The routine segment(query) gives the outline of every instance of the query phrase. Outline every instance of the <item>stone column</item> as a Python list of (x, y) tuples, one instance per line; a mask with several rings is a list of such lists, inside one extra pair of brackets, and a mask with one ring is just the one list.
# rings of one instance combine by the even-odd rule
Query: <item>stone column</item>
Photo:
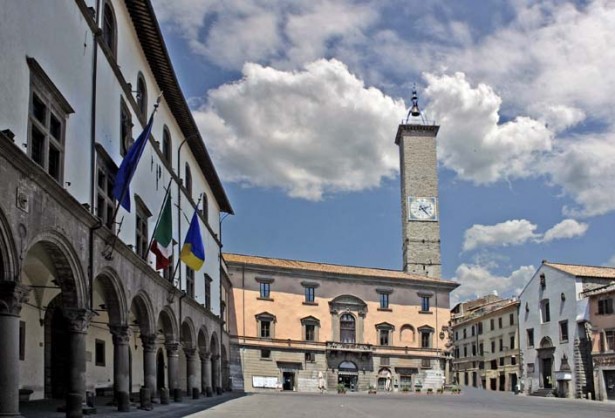
[(28, 288), (16, 282), (8, 281), (0, 281), (0, 342), (0, 388), (0, 416), (5, 417), (21, 417), (19, 410), (19, 329), (19, 317), (21, 309), (23, 303), (27, 301)]
[(156, 393), (156, 384), (157, 380), (156, 367), (156, 335), (141, 335), (143, 350), (144, 386), (149, 389), (152, 397), (154, 397)]
[(173, 342), (165, 344), (167, 352), (168, 366), (168, 384), (170, 394), (173, 390), (179, 388), (178, 381), (178, 373), (179, 351), (179, 342)]
[(210, 361), (210, 352), (200, 352), (199, 355), (201, 363), (201, 389), (202, 393), (206, 394), (208, 393), (207, 388), (211, 389)]
[(215, 372), (213, 378), (214, 381), (212, 381), (212, 387), (215, 393), (217, 393), (217, 389), (221, 386), (220, 381), (221, 383), (220, 368), (220, 356), (221, 355), (217, 354), (212, 356), (212, 365)]
[(84, 399), (86, 380), (85, 372), (86, 372), (85, 356), (86, 352), (86, 336), (90, 321), (93, 315), (91, 310), (80, 308), (64, 308), (63, 313), (68, 322), (69, 342), (70, 351), (66, 400), (66, 418), (80, 418), (83, 416), (82, 409), (82, 404)]
[(113, 365), (114, 377), (114, 393), (117, 403), (118, 411), (122, 412), (126, 412), (130, 410), (129, 363), (129, 327), (126, 325), (108, 325), (113, 338), (114, 350), (114, 361)]
[(186, 375), (187, 379), (186, 386), (186, 391), (189, 397), (191, 396), (193, 388), (199, 388), (196, 379), (196, 358), (195, 354), (197, 349), (191, 348), (184, 348), (184, 351), (186, 359)]

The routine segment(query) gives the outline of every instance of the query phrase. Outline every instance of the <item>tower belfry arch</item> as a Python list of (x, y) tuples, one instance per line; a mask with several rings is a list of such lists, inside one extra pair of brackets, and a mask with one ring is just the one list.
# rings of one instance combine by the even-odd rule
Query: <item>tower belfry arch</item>
[(436, 138), (440, 127), (434, 123), (427, 120), (419, 108), (416, 88), (412, 96), (412, 105), (406, 118), (398, 127), (395, 143), (399, 146), (400, 158), (400, 174), (402, 229), (402, 246), (403, 268), (405, 272), (439, 278), (441, 273), (440, 237)]

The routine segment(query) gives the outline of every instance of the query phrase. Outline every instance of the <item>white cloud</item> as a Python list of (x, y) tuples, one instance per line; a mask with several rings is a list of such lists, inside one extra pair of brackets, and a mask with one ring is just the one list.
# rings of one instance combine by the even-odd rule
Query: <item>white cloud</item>
[(225, 179), (253, 186), (282, 188), (292, 197), (319, 200), (326, 193), (356, 191), (378, 186), (383, 177), (393, 177), (398, 171), (398, 149), (393, 143), (393, 134), (405, 109), (403, 102), (394, 100), (375, 88), (368, 88), (340, 62), (335, 60), (319, 60), (306, 66), (303, 71), (286, 72), (254, 64), (246, 64), (243, 70), (244, 78), (236, 83), (224, 85), (209, 92), (207, 105), (193, 114)]
[(455, 171), (460, 178), (479, 184), (492, 183), (501, 180), (526, 177), (536, 175), (535, 164), (538, 159), (552, 148), (552, 132), (541, 123), (528, 117), (518, 117), (511, 121), (501, 123), (499, 113), (501, 99), (490, 87), (484, 84), (472, 87), (462, 72), (452, 76), (446, 75), (438, 76), (431, 74), (424, 75), (429, 85), (424, 94), (430, 99), (428, 116), (436, 119), (441, 126), (438, 138), (438, 155), (444, 166)]
[(537, 226), (529, 221), (524, 219), (519, 220), (510, 220), (490, 226), (476, 224), (465, 231), (463, 246), (463, 251), (470, 251), (481, 247), (519, 245), (529, 242), (544, 243), (560, 239), (566, 239), (583, 236), (589, 227), (586, 223), (579, 222), (573, 219), (566, 219), (555, 225), (543, 234), (536, 233)]
[(534, 232), (538, 226), (526, 220), (509, 220), (492, 226), (480, 225), (474, 225), (465, 232), (464, 236), (463, 251), (469, 251), (479, 247), (492, 246), (520, 245), (530, 240), (536, 239), (540, 236)]
[(557, 224), (550, 229), (545, 232), (541, 242), (549, 242), (558, 239), (566, 239), (576, 237), (583, 236), (588, 229), (589, 225), (585, 223), (579, 222), (573, 219), (566, 219), (561, 222)]
[(480, 265), (463, 263), (457, 269), (453, 280), (461, 284), (451, 295), (452, 299), (451, 306), (459, 302), (480, 297), (492, 293), (495, 291), (502, 297), (506, 297), (517, 296), (535, 272), (535, 267), (531, 265), (522, 266), (507, 276), (501, 276), (493, 273), (486, 267)]
[(257, 0), (176, 0), (172, 2), (155, 0), (156, 10), (161, 21), (170, 25), (187, 40), (193, 51), (204, 56), (212, 62), (229, 69), (241, 69), (245, 62), (257, 62), (263, 64), (275, 64), (279, 68), (297, 68), (309, 62), (331, 55), (329, 51), (336, 42), (347, 42), (351, 44), (364, 37), (363, 30), (371, 26), (378, 16), (378, 8), (351, 0), (309, 0), (289, 2), (282, 0), (267, 1)]

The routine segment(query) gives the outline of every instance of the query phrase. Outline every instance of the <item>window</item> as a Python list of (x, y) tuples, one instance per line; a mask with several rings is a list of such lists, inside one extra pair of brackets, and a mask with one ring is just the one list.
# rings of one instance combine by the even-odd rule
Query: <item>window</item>
[(463, 337), (464, 339), (467, 338), (467, 330), (465, 327), (463, 330)]
[(498, 325), (499, 329), (502, 329), (503, 327), (503, 321), (502, 317), (499, 317), (498, 320)]
[(102, 35), (103, 43), (108, 47), (114, 57), (116, 54), (116, 40), (117, 38), (115, 17), (111, 6), (109, 2), (106, 2), (103, 9)]
[(271, 298), (270, 297), (270, 283), (266, 282), (261, 282), (260, 285), (260, 298), (267, 299)]
[(493, 318), (491, 319), (490, 320), (490, 330), (492, 330), (492, 332), (495, 328), (495, 322)]
[(261, 359), (270, 359), (271, 357), (271, 350), (267, 349), (261, 349), (260, 351), (260, 355)]
[(510, 326), (514, 325), (514, 315), (515, 314), (511, 313), (509, 315), (509, 324)]
[(312, 287), (307, 287), (304, 289), (305, 293), (305, 302), (308, 303), (314, 303), (315, 297), (315, 289)]
[(432, 346), (432, 338), (433, 328), (426, 326), (419, 328), (419, 330), (421, 337), (421, 348), (431, 348)]
[(203, 218), (207, 224), (209, 223), (208, 218), (208, 198), (206, 193), (202, 193), (201, 197), (202, 197), (201, 203), (201, 207), (200, 211)]
[(387, 346), (390, 344), (389, 339), (389, 337), (390, 331), (386, 329), (380, 329), (379, 332), (379, 345), (383, 346)]
[(26, 322), (24, 321), (20, 321), (19, 324), (19, 360), (25, 360), (25, 356), (26, 336)]
[(550, 304), (548, 299), (544, 299), (546, 300), (541, 301), (541, 317), (542, 323), (545, 323), (550, 322)]
[(315, 341), (315, 325), (313, 324), (306, 324), (305, 327), (305, 340), (308, 341)]
[(483, 324), (484, 323), (480, 322), (476, 325), (478, 325), (478, 335), (482, 335), (483, 333)]
[(188, 197), (192, 200), (192, 179), (191, 170), (189, 165), (186, 161), (185, 166), (185, 180), (184, 185), (187, 192)]
[(63, 179), (65, 122), (69, 113), (73, 113), (72, 109), (61, 94), (36, 61), (32, 58), (26, 58), (30, 69), (30, 80), (31, 84), (28, 126), (28, 151), (30, 158), (58, 182), (62, 185)]
[(97, 339), (95, 341), (95, 365), (98, 366), (105, 366), (105, 341)]
[(459, 336), (458, 331), (455, 331), (455, 339), (456, 341), (459, 340)]
[(115, 226), (113, 218), (116, 202), (113, 194), (113, 190), (117, 168), (111, 159), (101, 147), (97, 147), (97, 174), (96, 193), (97, 197), (96, 204), (96, 214), (101, 220), (106, 227), (113, 231)]
[(148, 227), (148, 219), (151, 215), (144, 203), (138, 196), (135, 196), (136, 206), (136, 224), (135, 248), (137, 255), (144, 259), (147, 257), (149, 251), (148, 246), (149, 242)]
[(504, 350), (503, 341), (503, 340), (501, 337), (499, 340), (499, 350), (500, 352)]
[(168, 126), (164, 126), (163, 130), (162, 141), (162, 154), (165, 161), (172, 168), (172, 147), (171, 136), (167, 127)]
[(380, 304), (380, 308), (383, 309), (389, 309), (389, 294), (387, 293), (380, 293), (379, 296)]
[(505, 360), (505, 358), (504, 357), (500, 357), (499, 360), (499, 364), (500, 366), (504, 366)]
[(477, 351), (476, 348), (477, 348), (475, 343), (473, 343), (472, 346), (472, 356), (476, 356), (477, 355)]
[(457, 359), (461, 356), (459, 356), (460, 352), (459, 353), (459, 348), (455, 348), (454, 351), (454, 358), (458, 358)]
[(467, 357), (468, 355), (467, 345), (464, 345), (463, 349), (464, 357)]
[(147, 113), (147, 90), (145, 81), (143, 75), (139, 73), (137, 81), (137, 93), (136, 97), (139, 110), (144, 117)]
[(526, 334), (527, 332), (527, 346), (529, 347), (533, 347), (534, 345), (534, 334), (533, 329), (527, 329)]
[(316, 356), (314, 352), (306, 352), (305, 355), (305, 361), (308, 362), (315, 362), (316, 360)]
[(267, 312), (264, 312), (256, 315), (258, 337), (263, 338), (274, 338), (274, 330), (275, 316)]
[(493, 370), (497, 370), (498, 367), (497, 362), (499, 362), (495, 359), (494, 359), (492, 360), (491, 361), (491, 369)]
[(602, 351), (615, 351), (615, 330), (605, 330), (604, 333), (604, 342), (603, 346), (604, 346)]
[(207, 274), (204, 275), (205, 279), (204, 281), (205, 283), (205, 292), (204, 297), (205, 295), (205, 300), (204, 305), (207, 310), (211, 310), (211, 288), (212, 278)]
[(186, 292), (188, 297), (194, 298), (195, 294), (194, 289), (195, 291), (195, 283), (194, 276), (195, 278), (194, 270), (191, 269), (187, 267), (186, 270)]
[(271, 322), (267, 320), (261, 320), (260, 323), (260, 337), (263, 338), (271, 338)]
[(481, 343), (479, 343), (479, 355), (482, 356), (484, 355), (484, 345), (481, 341)]
[(475, 336), (475, 327), (473, 324), (471, 327), (471, 336)]
[(560, 341), (564, 342), (568, 340), (569, 336), (568, 335), (568, 322), (569, 321), (565, 320), (559, 322), (560, 332)]
[(510, 347), (509, 347), (511, 350), (515, 349), (515, 336), (513, 335), (511, 336), (510, 337)]
[(355, 343), (356, 338), (355, 318), (351, 314), (345, 313), (340, 318), (340, 341), (343, 343)]
[(421, 361), (421, 367), (424, 368), (431, 368), (431, 360), (427, 358), (423, 358)]
[(511, 358), (511, 365), (515, 365), (517, 364), (517, 360), (515, 355), (512, 355)]
[(495, 353), (496, 351), (496, 344), (495, 340), (492, 340), (491, 343), (491, 353)]
[(123, 99), (121, 99), (120, 104), (120, 153), (122, 157), (125, 156), (133, 141), (132, 138), (132, 127), (133, 127), (131, 114)]
[(430, 296), (422, 296), (421, 299), (421, 311), (424, 312), (428, 312), (430, 309)]
[(169, 265), (163, 271), (163, 278), (171, 282), (173, 281), (173, 276), (175, 268), (173, 257), (171, 254)]
[(613, 314), (614, 310), (613, 303), (613, 298), (610, 298), (606, 299), (602, 299), (598, 300), (598, 314), (601, 315), (608, 315)]

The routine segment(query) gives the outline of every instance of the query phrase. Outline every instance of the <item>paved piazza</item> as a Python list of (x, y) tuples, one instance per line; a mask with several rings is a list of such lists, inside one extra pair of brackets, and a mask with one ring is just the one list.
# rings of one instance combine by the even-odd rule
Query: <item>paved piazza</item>
[(299, 418), (303, 417), (316, 418), (360, 418), (364, 417), (403, 418), (417, 417), (432, 418), (444, 417), (449, 418), (471, 417), (476, 418), (512, 417), (516, 418), (533, 417), (556, 417), (611, 418), (615, 417), (615, 403), (611, 402), (606, 403), (577, 400), (516, 396), (510, 393), (488, 392), (470, 388), (460, 395), (369, 394), (349, 394), (345, 395), (329, 394), (301, 394), (289, 393), (267, 394), (250, 394), (189, 416), (192, 418), (207, 418), (211, 417), (238, 418)]

